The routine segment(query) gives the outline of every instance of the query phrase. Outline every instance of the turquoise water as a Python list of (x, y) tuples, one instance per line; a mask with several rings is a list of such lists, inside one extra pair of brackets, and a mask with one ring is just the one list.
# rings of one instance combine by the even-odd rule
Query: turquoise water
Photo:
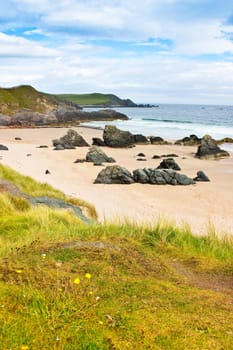
[[(165, 105), (165, 104), (158, 107), (148, 108), (114, 108), (118, 111), (127, 115), (130, 119), (126, 121), (118, 120), (110, 122), (93, 122), (89, 123), (90, 126), (103, 127), (107, 124), (115, 125), (121, 129), (130, 131), (133, 133), (141, 133), (147, 136), (160, 136), (165, 139), (174, 140), (187, 136), (191, 134), (195, 134), (199, 137), (209, 134), (216, 139), (219, 139), (225, 137), (233, 137), (233, 106), (221, 106), (199, 105)], [(233, 145), (226, 145), (229, 147), (233, 149)], [(92, 109), (84, 109), (88, 111), (94, 110)]]

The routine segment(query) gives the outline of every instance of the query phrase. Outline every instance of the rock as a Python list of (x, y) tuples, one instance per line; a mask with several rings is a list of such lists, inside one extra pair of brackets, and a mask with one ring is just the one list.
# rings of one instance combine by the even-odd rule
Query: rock
[(65, 149), (63, 145), (59, 144), (57, 144), (54, 149), (55, 150), (64, 150)]
[(92, 145), (99, 146), (106, 146), (104, 141), (102, 139), (94, 137), (93, 139), (92, 137)]
[(48, 146), (46, 145), (41, 145), (36, 148), (48, 148)]
[(138, 152), (137, 157), (146, 157), (144, 153), (139, 153)]
[(147, 159), (145, 158), (137, 158), (137, 161), (147, 161)]
[(160, 157), (165, 157), (169, 158), (180, 157), (176, 154), (172, 153), (170, 154), (166, 154), (165, 156), (165, 154)]
[(165, 141), (162, 137), (156, 136), (151, 136), (149, 137), (151, 144), (158, 145), (170, 144), (168, 143), (170, 142)]
[(173, 170), (169, 169), (159, 169), (145, 168), (143, 169), (137, 169), (133, 171), (133, 175), (135, 182), (162, 185), (168, 184), (175, 185), (188, 185), (196, 183), (190, 178), (183, 174), (180, 174)]
[(15, 137), (15, 140), (23, 140), (19, 137)]
[(226, 137), (222, 139), (215, 141), (218, 143), (216, 144), (229, 143), (233, 143), (233, 138), (229, 137)]
[(28, 157), (32, 156), (33, 155), (29, 153), (25, 155), (27, 156)]
[(90, 147), (88, 152), (86, 155), (86, 160), (87, 162), (91, 162), (102, 165), (103, 162), (111, 163), (115, 163), (116, 161), (112, 157), (108, 157), (98, 146), (93, 146), (91, 147)]
[(134, 143), (139, 144), (149, 144), (150, 142), (147, 137), (141, 134), (135, 134), (133, 135)]
[(162, 158), (158, 155), (154, 155), (153, 154), (152, 159), (159, 159)]
[(96, 180), (93, 182), (96, 184), (101, 184), (99, 183), (106, 184), (130, 184), (134, 183), (134, 180), (132, 175), (127, 169), (117, 165), (113, 165), (115, 166), (109, 166), (102, 170), (101, 171), (97, 176)]
[(173, 158), (167, 158), (163, 160), (157, 168), (158, 169), (170, 169), (177, 170), (177, 171), (181, 170), (180, 166), (175, 162)]
[(75, 131), (71, 129), (70, 129), (66, 132), (68, 133), (59, 139), (55, 140), (53, 140), (53, 146), (55, 146), (55, 147), (59, 145), (63, 146), (64, 149), (72, 149), (78, 146), (78, 147), (82, 147), (89, 146), (88, 144), (81, 135), (80, 135)]
[(8, 151), (9, 150), (7, 146), (0, 144), (0, 150)]
[(201, 143), (201, 139), (196, 136), (196, 135), (193, 134), (188, 137), (183, 137), (185, 138), (176, 141), (175, 144), (178, 145), (190, 146), (199, 145)]
[(86, 162), (86, 159), (77, 159), (73, 162), (76, 163), (82, 163)]
[(96, 166), (105, 166), (101, 163), (103, 162), (94, 162), (93, 165)]
[(104, 144), (110, 147), (120, 148), (125, 147), (129, 147), (134, 145), (134, 138), (133, 136), (130, 132), (126, 131), (119, 130), (117, 127), (109, 125), (106, 125), (103, 134)]
[(51, 174), (49, 170), (47, 169), (46, 168), (45, 174), (48, 175), (46, 174)]
[(205, 135), (202, 139), (201, 141), (201, 145), (199, 146), (196, 155), (195, 153), (195, 157), (202, 159), (218, 159), (224, 157), (230, 156), (230, 155), (227, 151), (220, 149), (220, 148), (217, 144), (217, 143), (211, 136), (207, 135)]
[(199, 181), (208, 182), (210, 181), (210, 180), (203, 171), (201, 171), (201, 170), (197, 172), (197, 176), (192, 180), (197, 181), (201, 182)]

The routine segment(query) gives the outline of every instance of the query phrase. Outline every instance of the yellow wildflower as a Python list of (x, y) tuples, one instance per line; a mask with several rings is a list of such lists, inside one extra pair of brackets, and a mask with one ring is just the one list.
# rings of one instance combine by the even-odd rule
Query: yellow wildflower
[(101, 325), (103, 325), (103, 321), (99, 320), (98, 323)]
[(90, 273), (86, 273), (85, 276), (88, 280), (89, 279), (91, 278), (91, 274)]
[(89, 296), (93, 295), (93, 293), (94, 292), (90, 291), (88, 293)]
[(28, 350), (30, 348), (26, 345), (22, 345), (21, 348), (21, 350)]
[(79, 283), (80, 285), (80, 280), (81, 279), (78, 278), (74, 279), (73, 283), (78, 285)]
[(17, 272), (15, 273), (21, 274), (22, 272), (23, 271), (19, 269), (15, 271)]

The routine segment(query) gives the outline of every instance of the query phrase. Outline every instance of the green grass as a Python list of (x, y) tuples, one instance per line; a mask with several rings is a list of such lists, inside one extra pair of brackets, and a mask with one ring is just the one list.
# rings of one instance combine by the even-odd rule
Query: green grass
[(43, 113), (47, 111), (48, 106), (56, 106), (57, 102), (54, 96), (47, 94), (42, 93), (38, 91), (32, 87), (28, 85), (17, 86), (19, 87), (7, 88), (0, 88), (0, 113), (7, 114), (11, 115), (23, 109), (27, 109), (32, 110), (35, 112), (39, 112)]
[[(45, 207), (31, 207), (25, 200), (5, 193), (0, 193), (0, 322), (1, 326), (0, 337), (1, 350), (49, 350), (53, 349), (64, 350), (121, 350), (168, 349), (166, 350), (233, 349), (233, 300), (230, 286), (233, 270), (233, 241), (229, 238), (219, 239), (212, 231), (204, 237), (194, 237), (188, 228), (179, 229), (169, 222), (161, 221), (152, 226), (129, 223), (84, 224), (69, 211), (55, 210)], [(1, 166), (0, 176), (9, 179), (15, 183), (24, 191), (31, 194), (46, 191), (58, 197), (65, 196), (47, 185), (37, 183), (14, 172), (8, 168)]]
[(79, 105), (121, 105), (121, 99), (114, 95), (110, 94), (95, 93), (91, 93), (89, 94), (62, 94), (56, 95), (58, 98), (73, 102)]

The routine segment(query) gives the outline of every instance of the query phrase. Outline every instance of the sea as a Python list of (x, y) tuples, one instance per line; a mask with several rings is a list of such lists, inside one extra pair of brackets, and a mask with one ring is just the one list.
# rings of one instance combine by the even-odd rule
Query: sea
[[(136, 134), (140, 133), (146, 136), (159, 136), (167, 140), (176, 140), (194, 134), (201, 137), (207, 134), (211, 135), (215, 139), (221, 139), (225, 137), (229, 137), (233, 138), (233, 106), (215, 105), (194, 105), (162, 104), (155, 107), (146, 108), (142, 107), (124, 108), (114, 108), (114, 110), (127, 115), (130, 120), (117, 120), (109, 122), (103, 121), (97, 121), (84, 124), (93, 127), (104, 128), (104, 126), (109, 124), (114, 125), (123, 130), (126, 130)], [(233, 152), (233, 144), (224, 144), (224, 149)], [(93, 111), (93, 108), (85, 108), (86, 111)]]

